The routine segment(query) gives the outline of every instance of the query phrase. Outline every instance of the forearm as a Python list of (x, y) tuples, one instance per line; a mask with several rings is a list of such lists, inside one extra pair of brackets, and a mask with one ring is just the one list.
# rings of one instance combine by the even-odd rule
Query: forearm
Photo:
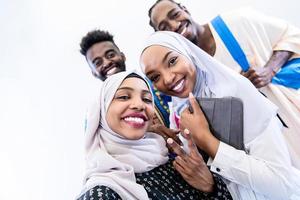
[[(217, 138), (213, 136), (213, 134), (209, 132), (210, 133), (204, 134), (197, 134), (193, 136), (195, 142), (197, 146), (198, 147), (208, 154), (213, 160), (214, 158), (217, 153), (220, 142)], [(205, 137), (203, 138), (196, 138), (200, 136), (199, 135), (201, 135), (201, 137)]]
[(293, 54), (293, 52), (280, 50), (281, 51), (273, 51), (273, 53), (271, 57), (265, 65), (265, 67), (269, 68), (273, 71), (274, 75), (278, 72), (281, 68), (289, 59)]
[(214, 172), (219, 174), (225, 178), (241, 186), (243, 186), (256, 192), (267, 196), (273, 199), (286, 199), (292, 192), (292, 181), (291, 167), (289, 155), (280, 130), (276, 128), (277, 121), (273, 119), (269, 126), (264, 133), (253, 141), (249, 147), (248, 145), (249, 154), (247, 154), (243, 151), (238, 150), (224, 143), (220, 143), (218, 151), (215, 158), (211, 164), (211, 170)]
[(245, 187), (256, 192), (267, 196), (272, 199), (286, 199), (291, 192), (288, 181), (290, 178), (288, 174), (288, 167), (283, 166), (279, 168), (275, 163), (269, 162), (254, 155), (248, 155), (244, 152), (240, 150), (237, 150), (232, 147), (228, 146), (224, 148), (226, 144), (222, 143), (220, 146), (221, 151), (222, 151), (228, 147), (231, 149), (226, 149), (227, 153), (221, 152), (218, 152), (211, 166), (211, 171), (217, 173), (222, 176), (226, 179), (240, 186)]

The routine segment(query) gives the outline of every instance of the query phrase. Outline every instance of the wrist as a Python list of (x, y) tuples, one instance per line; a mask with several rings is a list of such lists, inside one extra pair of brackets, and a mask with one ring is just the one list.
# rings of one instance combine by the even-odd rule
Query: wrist
[(215, 187), (213, 186), (215, 186), (214, 182), (212, 183), (207, 183), (205, 187), (201, 188), (202, 191), (206, 193), (213, 193), (215, 189)]
[(272, 77), (274, 77), (276, 75), (280, 68), (271, 66), (268, 67), (271, 72)]
[(217, 153), (220, 142), (215, 136), (210, 133), (211, 134), (207, 134), (205, 139), (203, 140), (204, 142), (202, 145), (203, 150), (213, 159), (214, 159), (214, 158)]

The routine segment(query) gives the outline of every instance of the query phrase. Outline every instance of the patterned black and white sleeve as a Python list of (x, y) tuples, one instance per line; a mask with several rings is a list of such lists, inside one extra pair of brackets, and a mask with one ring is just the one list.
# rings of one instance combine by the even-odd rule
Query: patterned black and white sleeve
[(104, 186), (95, 186), (95, 187), (89, 190), (78, 199), (76, 200), (121, 200), (121, 197), (113, 190), (108, 187)]

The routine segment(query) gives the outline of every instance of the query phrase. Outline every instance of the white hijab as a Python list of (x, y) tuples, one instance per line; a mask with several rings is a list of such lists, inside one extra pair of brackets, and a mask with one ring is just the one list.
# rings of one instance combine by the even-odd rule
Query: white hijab
[(143, 77), (145, 76), (136, 71), (129, 71), (125, 72), (121, 72), (106, 79), (101, 88), (100, 96), (89, 110), (87, 117), (86, 140), (86, 160), (87, 164), (84, 189), (82, 190), (81, 195), (97, 185), (103, 185), (109, 187), (119, 194), (122, 199), (149, 199), (143, 186), (136, 183), (135, 174), (133, 173), (140, 173), (148, 171), (165, 163), (168, 161), (167, 153), (168, 153), (164, 139), (160, 136), (154, 133), (146, 132), (144, 138), (137, 140), (128, 140), (111, 130), (106, 121), (106, 114), (109, 106), (117, 90), (125, 78), (133, 72)]
[[(194, 96), (203, 97), (214, 97), (219, 98), (229, 96), (240, 98), (243, 102), (244, 112), (244, 140), (245, 144), (251, 141), (263, 132), (263, 131), (268, 125), (271, 119), (276, 115), (277, 107), (259, 93), (249, 80), (228, 68), (213, 58), (197, 46), (181, 35), (173, 32), (165, 31), (160, 31), (152, 34), (147, 40), (143, 51), (150, 46), (155, 45), (163, 46), (173, 50), (185, 56), (193, 63), (196, 68), (196, 82), (193, 91)], [(181, 99), (177, 97), (172, 97), (173, 106), (178, 115), (182, 110), (183, 104), (186, 104), (187, 99)], [(142, 70), (145, 72), (143, 64), (141, 63)]]

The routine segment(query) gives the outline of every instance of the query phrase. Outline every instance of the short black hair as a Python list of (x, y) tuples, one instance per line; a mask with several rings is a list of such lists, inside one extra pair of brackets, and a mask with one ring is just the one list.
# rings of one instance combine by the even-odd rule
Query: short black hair
[(103, 31), (103, 30), (96, 29), (96, 30), (91, 31), (86, 34), (82, 39), (80, 45), (80, 53), (85, 56), (88, 50), (88, 49), (96, 43), (108, 41), (111, 42), (118, 48), (113, 39), (114, 36), (107, 31)]
[(177, 5), (181, 8), (182, 8), (181, 4), (176, 2), (173, 0), (157, 0), (150, 8), (148, 11), (148, 17), (150, 18), (149, 23), (150, 26), (153, 27), (154, 30), (156, 31), (156, 30), (151, 20), (151, 17), (152, 11), (156, 5), (162, 1), (169, 1)]

